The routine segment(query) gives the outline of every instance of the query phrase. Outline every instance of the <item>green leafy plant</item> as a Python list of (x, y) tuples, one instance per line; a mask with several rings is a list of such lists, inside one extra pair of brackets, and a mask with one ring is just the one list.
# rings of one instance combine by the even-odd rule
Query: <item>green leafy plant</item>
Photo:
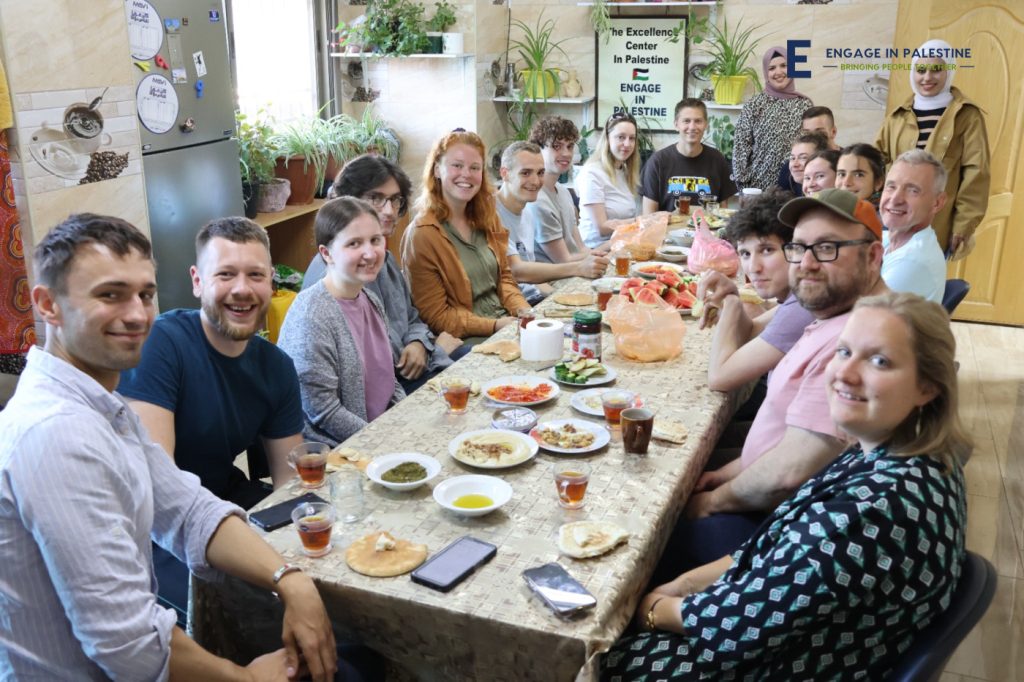
[(607, 44), (611, 35), (611, 31), (612, 27), (609, 7), (606, 0), (594, 0), (590, 12), (590, 18), (594, 29), (598, 36)]
[(236, 128), (236, 138), (239, 148), (241, 177), (243, 182), (250, 184), (256, 184), (268, 182), (275, 177), (274, 170), (276, 159), (279, 153), (272, 140), (274, 134), (269, 114), (261, 107), (254, 117), (250, 118), (239, 110), (235, 112)]
[(401, 145), (396, 134), (389, 126), (385, 120), (377, 115), (371, 106), (367, 106), (359, 119), (353, 120), (352, 129), (352, 141), (357, 154), (368, 153), (377, 153), (397, 163), (399, 158)]
[(762, 28), (762, 24), (743, 29), (742, 20), (736, 23), (734, 31), (730, 29), (727, 19), (724, 19), (721, 29), (716, 24), (708, 23), (704, 37), (705, 43), (701, 49), (712, 58), (703, 71), (709, 76), (727, 77), (732, 76), (749, 76), (760, 90), (761, 84), (758, 71), (753, 66), (746, 66), (746, 62), (755, 54), (760, 37), (754, 37), (754, 32)]
[(311, 116), (299, 118), (289, 122), (275, 125), (272, 141), (280, 156), (284, 156), (284, 164), (286, 168), (291, 160), (300, 156), (303, 160), (303, 170), (308, 173), (311, 165), (314, 173), (316, 188), (323, 185), (330, 153), (323, 139), (324, 124), (318, 113)]
[(717, 150), (723, 154), (726, 158), (731, 160), (733, 154), (735, 127), (730, 117), (726, 115), (710, 115), (708, 118), (708, 129), (705, 136)]
[(382, 56), (406, 56), (411, 54), (424, 53), (428, 48), (423, 6), (411, 0), (376, 0), (368, 5), (365, 22), (351, 25), (340, 22), (335, 30), (342, 36), (341, 45), (361, 45), (364, 52), (371, 46)]
[(427, 31), (434, 32), (445, 32), (447, 28), (454, 25), (457, 20), (455, 6), (444, 0), (440, 0), (435, 3), (436, 9), (434, 15), (426, 24)]
[(579, 130), (579, 138), (576, 143), (580, 158), (580, 164), (585, 163), (591, 154), (588, 142), (588, 138), (597, 131), (595, 128), (590, 128), (585, 125)]
[(521, 33), (521, 37), (509, 41), (510, 48), (515, 48), (526, 67), (532, 74), (524, 75), (524, 88), (528, 93), (537, 91), (538, 79), (540, 86), (539, 90), (544, 93), (546, 98), (547, 89), (543, 84), (549, 77), (554, 84), (555, 92), (559, 91), (561, 84), (558, 69), (550, 67), (550, 59), (555, 52), (559, 52), (568, 60), (568, 55), (561, 46), (568, 38), (557, 41), (552, 41), (552, 34), (556, 25), (554, 20), (550, 19), (541, 23), (543, 16), (543, 10), (533, 28), (518, 19), (511, 22)]
[(357, 122), (350, 116), (346, 114), (340, 114), (326, 119), (321, 119), (315, 124), (321, 142), (329, 156), (340, 162), (344, 162), (358, 154)]

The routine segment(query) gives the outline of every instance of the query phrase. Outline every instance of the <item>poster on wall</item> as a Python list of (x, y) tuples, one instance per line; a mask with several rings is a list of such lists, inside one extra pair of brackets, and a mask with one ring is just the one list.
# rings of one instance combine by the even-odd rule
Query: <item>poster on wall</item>
[(642, 127), (655, 131), (672, 132), (674, 107), (685, 95), (685, 78), (687, 70), (687, 45), (684, 38), (674, 43), (669, 41), (680, 21), (680, 17), (629, 17), (611, 17), (612, 27), (608, 41), (597, 39), (597, 101), (595, 127), (603, 127), (605, 121), (613, 114), (624, 110), (636, 118)]

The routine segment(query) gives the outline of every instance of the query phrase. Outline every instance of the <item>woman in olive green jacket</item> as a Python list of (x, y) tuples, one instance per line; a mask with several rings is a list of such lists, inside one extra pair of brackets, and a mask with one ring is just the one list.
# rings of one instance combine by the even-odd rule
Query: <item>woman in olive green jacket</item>
[[(890, 163), (903, 152), (916, 148), (924, 148), (941, 160), (948, 174), (946, 188), (947, 202), (931, 224), (940, 244), (948, 253), (955, 254), (968, 241), (986, 212), (989, 193), (990, 175), (990, 155), (984, 119), (980, 108), (965, 97), (959, 89), (952, 87), (955, 62), (950, 56), (922, 57), (914, 57), (910, 77), (914, 95), (888, 115), (878, 135), (876, 147), (886, 154)], [(929, 40), (918, 49), (919, 54), (949, 55), (952, 48), (943, 40)]]

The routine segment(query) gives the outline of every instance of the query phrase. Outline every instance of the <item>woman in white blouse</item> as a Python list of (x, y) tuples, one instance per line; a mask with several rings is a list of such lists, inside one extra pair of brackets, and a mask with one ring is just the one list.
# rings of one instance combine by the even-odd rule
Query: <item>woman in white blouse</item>
[(627, 113), (619, 112), (611, 116), (607, 121), (594, 153), (581, 170), (575, 181), (575, 185), (580, 201), (580, 232), (586, 245), (593, 248), (608, 240), (614, 230), (611, 220), (634, 218), (637, 214), (636, 190), (639, 185), (640, 160), (636, 142), (637, 126), (635, 119)]

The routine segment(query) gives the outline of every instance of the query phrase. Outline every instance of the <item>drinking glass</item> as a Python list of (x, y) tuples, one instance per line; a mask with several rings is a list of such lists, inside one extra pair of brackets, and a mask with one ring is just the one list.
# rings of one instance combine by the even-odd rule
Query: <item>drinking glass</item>
[(590, 476), (590, 467), (586, 462), (569, 460), (558, 463), (553, 470), (559, 505), (567, 509), (580, 509), (584, 504), (584, 499)]
[(646, 408), (628, 408), (621, 411), (620, 417), (624, 451), (631, 454), (646, 454), (648, 449), (653, 430), (654, 412)]
[(633, 406), (635, 398), (635, 394), (631, 392), (622, 390), (610, 390), (605, 392), (601, 395), (603, 412), (609, 427), (614, 428), (619, 426), (622, 411)]
[(327, 444), (316, 442), (304, 442), (291, 450), (288, 456), (289, 465), (297, 471), (302, 488), (315, 489), (324, 485), (327, 457), (330, 448)]
[(471, 390), (471, 381), (459, 378), (451, 378), (444, 381), (441, 386), (440, 392), (447, 404), (447, 412), (450, 414), (460, 415), (466, 413), (468, 406), (468, 401)]
[(347, 466), (330, 477), (330, 497), (338, 518), (342, 523), (353, 523), (362, 519), (365, 515), (365, 501), (363, 485), (363, 474)]
[(316, 557), (324, 556), (332, 550), (331, 537), (333, 525), (336, 518), (335, 508), (330, 504), (322, 502), (298, 504), (290, 515), (300, 537), (304, 552), (307, 556)]

